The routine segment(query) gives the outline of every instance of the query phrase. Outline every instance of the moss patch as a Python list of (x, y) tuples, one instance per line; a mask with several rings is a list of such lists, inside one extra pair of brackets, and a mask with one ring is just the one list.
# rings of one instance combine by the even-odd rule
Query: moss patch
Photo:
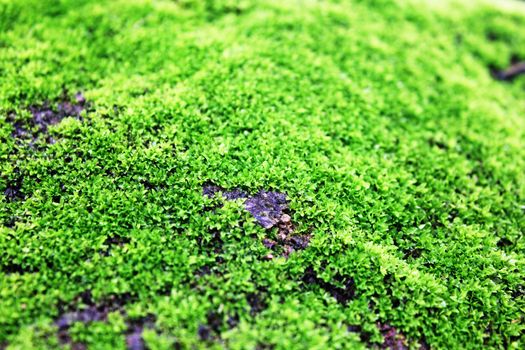
[[(0, 349), (86, 348), (91, 349), (216, 349), (437, 348), (523, 348), (525, 341), (525, 242), (522, 235), (525, 228), (525, 75), (503, 82), (493, 76), (525, 58), (525, 8), (522, 2), (478, 0), (474, 1), (356, 0), (341, 1), (163, 0), (72, 1), (0, 0), (0, 329)], [(89, 301), (78, 297), (89, 291)]]

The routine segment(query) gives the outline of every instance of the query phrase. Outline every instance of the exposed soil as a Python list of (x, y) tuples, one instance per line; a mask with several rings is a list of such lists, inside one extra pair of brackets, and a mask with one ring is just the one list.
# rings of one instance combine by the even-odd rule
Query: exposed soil
[[(77, 343), (72, 342), (69, 332), (69, 328), (75, 323), (106, 322), (109, 313), (118, 311), (125, 317), (126, 315), (123, 308), (125, 304), (133, 300), (131, 296), (127, 294), (119, 295), (112, 295), (99, 302), (94, 302), (89, 291), (78, 296), (74, 301), (68, 311), (63, 311), (56, 320), (55, 323), (58, 329), (57, 336), (61, 344), (68, 344), (74, 349), (86, 349), (85, 344)], [(145, 328), (154, 328), (155, 316), (149, 315), (138, 319), (127, 319), (125, 323), (129, 326), (126, 332), (126, 345), (128, 350), (145, 350), (145, 345), (142, 337), (142, 333)]]
[(60, 329), (68, 329), (74, 322), (88, 323), (96, 321), (106, 321), (109, 313), (114, 311), (121, 310), (130, 297), (126, 295), (123, 296), (113, 295), (106, 299), (96, 304), (91, 298), (90, 292), (82, 295), (80, 298), (85, 307), (69, 311), (61, 314), (55, 322), (56, 326)]
[(4, 191), (4, 194), (7, 200), (11, 202), (18, 200), (23, 200), (25, 197), (22, 191), (23, 182), (23, 178), (19, 176), (15, 179), (8, 182), (6, 187)]
[(409, 349), (407, 345), (406, 339), (404, 335), (398, 332), (396, 328), (387, 324), (383, 324), (379, 323), (378, 327), (384, 340), (380, 347), (381, 349), (402, 350), (407, 350)]
[(81, 93), (76, 93), (74, 102), (66, 101), (59, 102), (54, 107), (48, 103), (38, 106), (33, 105), (28, 108), (32, 115), (31, 119), (27, 121), (16, 120), (16, 117), (11, 113), (7, 119), (10, 120), (14, 128), (11, 136), (17, 139), (31, 139), (31, 145), (38, 139), (43, 138), (49, 144), (55, 143), (54, 139), (48, 135), (48, 126), (60, 123), (64, 118), (69, 117), (81, 118), (81, 112), (87, 108), (88, 104), (85, 98)]
[(127, 349), (132, 350), (145, 350), (146, 348), (142, 335), (144, 329), (150, 329), (154, 328), (156, 319), (153, 315), (149, 315), (142, 318), (136, 319), (132, 319), (127, 321), (128, 330), (126, 332), (126, 343)]

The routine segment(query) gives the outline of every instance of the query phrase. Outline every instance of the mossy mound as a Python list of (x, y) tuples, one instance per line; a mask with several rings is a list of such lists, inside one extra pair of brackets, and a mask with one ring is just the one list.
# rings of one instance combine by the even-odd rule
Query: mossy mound
[(0, 0), (0, 348), (17, 349), (221, 349), (495, 348), (522, 349), (525, 345), (525, 75), (508, 81), (496, 80), (511, 63), (525, 60), (525, 3), (512, 1), (350, 0), (340, 1), (198, 0)]

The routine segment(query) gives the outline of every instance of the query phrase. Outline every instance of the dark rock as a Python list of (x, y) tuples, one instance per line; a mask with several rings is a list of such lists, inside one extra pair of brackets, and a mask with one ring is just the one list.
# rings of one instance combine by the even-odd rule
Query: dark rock
[(510, 81), (516, 78), (521, 75), (525, 74), (525, 61), (521, 62), (518, 62), (511, 65), (511, 66), (504, 70), (497, 71), (497, 70), (493, 71), (493, 75), (495, 79), (500, 80), (506, 81)]
[[(226, 200), (245, 199), (245, 208), (255, 219), (257, 223), (266, 229), (277, 227), (278, 231), (277, 238), (277, 242), (266, 237), (263, 241), (264, 246), (277, 252), (286, 258), (295, 251), (305, 249), (309, 244), (311, 235), (293, 235), (295, 228), (292, 222), (292, 218), (288, 213), (288, 202), (285, 194), (280, 192), (261, 190), (256, 194), (252, 196), (247, 195), (243, 190), (235, 189), (229, 191), (219, 186), (209, 183), (203, 186), (203, 195), (212, 198), (218, 193), (222, 193), (222, 195)], [(273, 259), (273, 254), (266, 254), (264, 259), (269, 260)]]
[(233, 200), (247, 198), (248, 196), (246, 193), (240, 190), (236, 189), (233, 189), (235, 190), (225, 192), (223, 193), (223, 197), (228, 200)]
[(207, 184), (203, 186), (203, 195), (212, 198), (218, 193), (222, 193), (223, 198), (227, 200), (233, 200), (247, 198), (248, 196), (245, 192), (239, 189), (235, 189), (228, 191), (223, 188), (222, 187), (211, 184)]
[(283, 193), (262, 190), (254, 196), (247, 199), (245, 203), (245, 209), (250, 212), (260, 225), (267, 229), (271, 228), (279, 222), (284, 210), (288, 208), (286, 197)]

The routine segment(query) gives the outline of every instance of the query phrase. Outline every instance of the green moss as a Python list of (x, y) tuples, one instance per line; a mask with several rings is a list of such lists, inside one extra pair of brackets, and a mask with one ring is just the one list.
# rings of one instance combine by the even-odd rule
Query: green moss
[[(0, 343), (11, 349), (43, 349), (72, 346), (58, 342), (56, 321), (64, 311), (84, 308), (76, 296), (90, 290), (96, 304), (113, 295), (130, 295), (126, 304), (100, 321), (74, 323), (68, 330), (72, 341), (94, 348), (125, 348), (130, 319), (154, 315), (154, 327), (145, 327), (142, 337), (150, 349), (184, 348), (337, 349), (378, 346), (385, 340), (377, 324), (394, 326), (413, 349), (423, 342), (434, 348), (523, 348), (525, 341), (525, 242), (522, 235), (525, 228), (525, 106), (525, 76), (506, 83), (492, 79), (491, 69), (504, 69), (512, 58), (525, 59), (525, 6), (511, 1), (314, 1), (146, 1), (62, 1), (0, 0), (0, 191), (0, 314)], [(287, 193), (296, 234), (312, 234), (309, 248), (268, 260), (263, 238), (276, 239), (278, 230), (264, 230), (244, 208), (243, 200), (203, 197), (202, 185), (211, 183), (227, 189), (241, 188), (253, 195), (262, 189)], [(31, 125), (30, 106), (54, 106), (72, 98), (80, 90), (91, 105), (78, 117), (69, 117), (47, 129), (55, 144), (41, 134), (25, 139), (11, 136), (17, 125)], [(351, 284), (355, 296), (347, 304), (337, 303), (332, 290)], [(304, 275), (309, 268), (322, 283), (306, 283)]]

